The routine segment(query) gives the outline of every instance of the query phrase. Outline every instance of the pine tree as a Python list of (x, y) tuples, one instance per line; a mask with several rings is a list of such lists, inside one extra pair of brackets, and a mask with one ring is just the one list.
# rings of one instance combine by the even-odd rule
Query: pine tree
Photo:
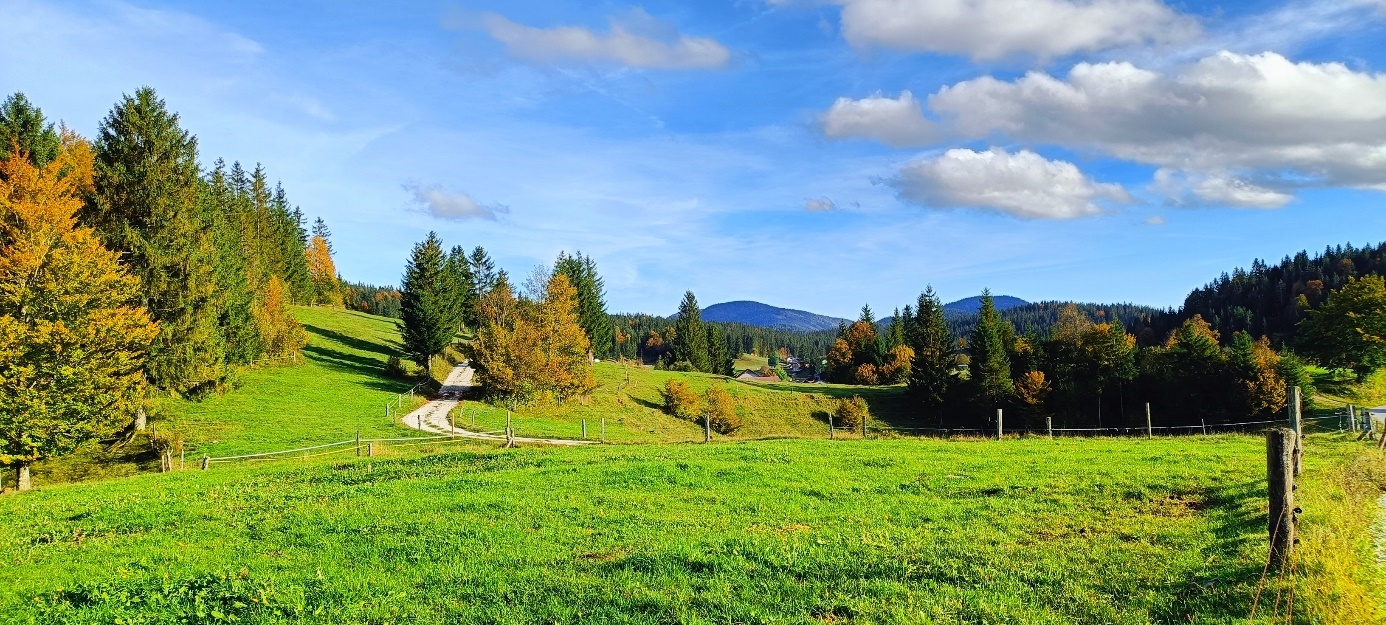
[(675, 324), (675, 336), (671, 351), (672, 365), (676, 367), (685, 364), (694, 371), (709, 372), (711, 367), (708, 357), (707, 335), (701, 320), (701, 313), (695, 296), (692, 291), (687, 291), (679, 307), (678, 318)]
[(334, 254), (335, 250), (331, 243), (331, 237), (332, 235), (325, 222), (321, 217), (317, 217), (314, 222), (311, 233), (313, 237), (321, 237), (326, 244), (329, 254)]
[(733, 374), (732, 370), (734, 362), (729, 350), (725, 333), (719, 325), (709, 323), (705, 325), (707, 333), (709, 372), (720, 375), (729, 376)]
[(480, 327), (482, 321), (478, 308), (483, 298), (495, 288), (499, 278), (493, 261), (483, 247), (475, 246), (468, 259), (470, 271), (472, 278), (472, 288), (466, 298), (469, 303), (466, 309), (463, 319), (465, 325), (474, 330)]
[(441, 242), (435, 232), (430, 232), (426, 240), (415, 245), (402, 280), (401, 317), (400, 327), (405, 353), (421, 366), (427, 367), (432, 357), (454, 342), (456, 331), (449, 314), (444, 281), (446, 261)]
[(57, 159), (62, 149), (59, 133), (55, 131), (54, 124), (46, 122), (41, 109), (33, 106), (24, 94), (18, 92), (8, 97), (0, 106), (0, 161), (7, 160), (12, 151), (17, 148), (27, 154), (32, 164), (41, 168)]
[(914, 352), (907, 387), (926, 415), (942, 420), (944, 407), (951, 395), (956, 378), (953, 374), (957, 360), (956, 342), (945, 317), (942, 303), (930, 285), (918, 298), (911, 330), (905, 339)]
[(595, 263), (591, 257), (578, 252), (571, 256), (561, 253), (555, 266), (555, 273), (564, 274), (577, 289), (581, 324), (588, 336), (595, 356), (605, 358), (614, 352), (614, 329), (606, 309), (603, 279), (597, 273)]
[(143, 308), (131, 305), (139, 290), (138, 279), (121, 267), (118, 254), (104, 248), (91, 229), (76, 226), (78, 175), (60, 175), (67, 165), (54, 159), (40, 170), (22, 149), (18, 157), (0, 161), (0, 464), (18, 466), (20, 490), (29, 488), (29, 465), (38, 459), (69, 453), (85, 442), (107, 436), (133, 415), (147, 390), (143, 372), (147, 349), (159, 331)]
[(271, 203), (271, 210), (276, 251), (275, 255), (274, 272), (282, 278), (292, 301), (306, 303), (310, 301), (311, 279), (308, 272), (306, 256), (307, 241), (302, 223), (302, 212), (296, 207), (292, 208), (282, 187), (277, 184)]
[[(970, 380), (974, 398), (986, 406), (997, 407), (1004, 405), (1013, 393), (1009, 353), (1007, 342), (1009, 323), (1000, 317), (989, 290), (984, 290), (976, 324), (968, 342), (970, 361)], [(1014, 331), (1011, 327), (1009, 334), (1013, 341)]]
[(178, 116), (170, 112), (152, 89), (143, 88), (122, 99), (101, 123), (96, 149), (95, 176), (95, 206), (89, 220), (108, 247), (117, 251), (142, 286), (138, 302), (160, 323), (160, 333), (149, 353), (148, 376), (157, 386), (181, 392), (196, 391), (218, 383), (227, 373), (225, 347), (220, 330), (224, 297), (217, 282), (218, 251), (201, 201), (196, 139), (178, 126)]
[(444, 287), (445, 313), (451, 325), (459, 331), (464, 326), (468, 310), (473, 304), (471, 298), (475, 290), (475, 280), (472, 274), (466, 251), (462, 246), (455, 246), (450, 250), (444, 265)]

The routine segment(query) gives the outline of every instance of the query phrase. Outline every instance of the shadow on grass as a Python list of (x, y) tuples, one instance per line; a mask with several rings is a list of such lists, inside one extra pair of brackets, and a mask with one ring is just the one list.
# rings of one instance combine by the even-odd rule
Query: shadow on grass
[(1203, 550), (1206, 562), (1222, 562), (1222, 567), (1212, 567), (1198, 576), (1170, 586), (1164, 593), (1172, 598), (1165, 611), (1154, 615), (1157, 622), (1187, 622), (1191, 614), (1212, 622), (1233, 622), (1247, 619), (1265, 563), (1246, 559), (1245, 554), (1251, 541), (1266, 540), (1267, 520), (1262, 511), (1260, 502), (1265, 496), (1265, 484), (1258, 479), (1213, 488), (1205, 491), (1201, 509), (1212, 521), (1212, 539)]
[(351, 336), (332, 330), (308, 324), (302, 324), (305, 330), (322, 338), (336, 342), (346, 347), (360, 351), (380, 354), (387, 357), (399, 355), (396, 351), (385, 345)]
[(373, 358), (322, 347), (309, 345), (303, 350), (307, 358), (322, 366), (341, 371), (369, 377), (369, 381), (360, 382), (361, 385), (371, 389), (389, 392), (401, 392), (408, 389), (413, 385), (408, 381), (384, 377), (382, 363)]

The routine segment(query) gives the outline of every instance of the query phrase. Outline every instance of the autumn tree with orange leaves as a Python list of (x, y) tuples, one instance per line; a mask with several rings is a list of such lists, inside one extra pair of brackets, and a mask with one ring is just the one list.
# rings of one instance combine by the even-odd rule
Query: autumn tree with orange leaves
[(77, 227), (78, 187), (90, 178), (80, 169), (89, 159), (81, 149), (86, 143), (73, 136), (64, 138), (68, 148), (43, 168), (36, 167), (17, 143), (8, 160), (0, 161), (0, 463), (18, 467), (20, 490), (30, 487), (29, 465), (37, 460), (71, 452), (84, 442), (110, 435), (136, 411), (147, 390), (143, 369), (147, 351), (159, 329), (143, 308), (134, 305), (140, 282), (120, 265), (118, 254), (103, 247), (91, 228)]
[(339, 304), (341, 300), (339, 283), (329, 244), (326, 238), (322, 235), (314, 235), (310, 241), (306, 253), (309, 274), (313, 292), (313, 304)]

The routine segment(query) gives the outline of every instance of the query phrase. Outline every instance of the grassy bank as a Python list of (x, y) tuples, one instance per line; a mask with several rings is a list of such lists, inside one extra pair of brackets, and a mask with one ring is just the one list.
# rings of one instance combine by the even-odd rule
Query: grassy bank
[[(220, 468), (46, 489), (0, 503), (0, 620), (18, 623), (171, 622), (233, 616), (243, 622), (443, 622), (1044, 623), (1247, 623), (1265, 558), (1264, 445), (1258, 436), (1217, 436), (1154, 440), (868, 441), (762, 441), (734, 444), (463, 451), (411, 458), (356, 460), (298, 468), (286, 465)], [(1305, 494), (1305, 554), (1347, 532), (1355, 547), (1367, 510), (1333, 474), (1359, 448), (1332, 436), (1311, 439)], [(1299, 619), (1316, 609), (1321, 622), (1372, 622), (1371, 561), (1342, 573), (1307, 558), (1299, 570)], [(1270, 599), (1288, 588), (1272, 578), (1263, 588), (1259, 622), (1271, 623)], [(1343, 575), (1358, 582), (1361, 594), (1341, 581)], [(1333, 601), (1339, 591), (1361, 600)], [(1358, 511), (1340, 524), (1344, 508)]]

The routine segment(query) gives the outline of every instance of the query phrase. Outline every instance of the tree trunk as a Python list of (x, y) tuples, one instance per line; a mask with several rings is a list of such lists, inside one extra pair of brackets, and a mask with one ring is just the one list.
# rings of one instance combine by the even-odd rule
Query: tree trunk
[(32, 489), (32, 482), (30, 474), (30, 468), (28, 463), (20, 463), (17, 468), (18, 472), (17, 485), (17, 491), (27, 491)]
[(141, 404), (137, 409), (134, 422), (135, 431), (144, 431), (147, 426), (147, 416), (144, 408)]

